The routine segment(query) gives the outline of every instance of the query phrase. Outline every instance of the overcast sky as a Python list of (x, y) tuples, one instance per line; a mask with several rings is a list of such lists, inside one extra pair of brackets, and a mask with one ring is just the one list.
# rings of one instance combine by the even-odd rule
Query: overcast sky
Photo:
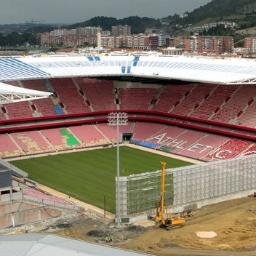
[(180, 14), (193, 9), (210, 1), (211, 0), (0, 0), (0, 24), (25, 22), (27, 21), (36, 20), (48, 23), (72, 23), (86, 20), (95, 16), (110, 16), (119, 18), (134, 15), (154, 17), (164, 17), (170, 14), (178, 13)]

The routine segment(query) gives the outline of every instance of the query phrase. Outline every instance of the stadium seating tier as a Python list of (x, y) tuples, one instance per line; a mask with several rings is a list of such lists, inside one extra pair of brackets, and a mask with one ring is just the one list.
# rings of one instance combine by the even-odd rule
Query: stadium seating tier
[[(64, 114), (87, 113), (94, 111), (119, 109), (124, 110), (153, 110), (199, 118), (203, 120), (212, 120), (251, 127), (256, 127), (256, 87), (251, 85), (246, 86), (242, 85), (181, 84), (167, 84), (154, 86), (145, 84), (133, 87), (127, 82), (128, 86), (115, 87), (114, 81), (97, 79), (79, 78), (74, 79), (68, 78), (63, 79), (12, 81), (13, 85), (44, 91), (54, 91), (57, 97), (27, 102), (22, 102), (1, 106), (0, 119), (15, 119), (41, 116), (45, 117)], [(141, 141), (149, 141), (168, 148), (170, 152), (193, 158), (209, 161), (215, 159), (227, 159), (232, 158), (255, 151), (255, 144), (248, 141), (171, 126), (159, 124), (135, 122), (120, 128), (120, 132), (132, 132), (134, 139)], [(111, 127), (106, 124), (97, 124), (68, 127), (18, 133), (0, 135), (0, 157), (5, 157), (76, 148), (116, 142), (116, 132), (115, 127)]]

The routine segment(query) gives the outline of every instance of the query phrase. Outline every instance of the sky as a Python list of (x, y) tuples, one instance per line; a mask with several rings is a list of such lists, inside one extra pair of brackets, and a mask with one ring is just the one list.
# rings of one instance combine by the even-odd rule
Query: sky
[(0, 0), (0, 24), (5, 24), (26, 22), (32, 20), (47, 23), (73, 23), (87, 20), (95, 16), (109, 16), (119, 18), (137, 15), (140, 16), (144, 16), (160, 18), (176, 13), (181, 14), (186, 11), (190, 11), (210, 1), (211, 0)]

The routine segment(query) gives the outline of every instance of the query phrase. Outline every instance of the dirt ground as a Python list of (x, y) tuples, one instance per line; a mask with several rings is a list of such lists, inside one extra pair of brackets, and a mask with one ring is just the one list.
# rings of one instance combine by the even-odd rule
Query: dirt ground
[[(148, 228), (133, 226), (127, 226), (120, 229), (116, 228), (111, 222), (98, 219), (91, 220), (87, 218), (76, 220), (69, 225), (58, 229), (55, 233), (78, 239), (110, 245), (161, 256), (179, 256), (183, 255), (218, 256), (234, 256), (238, 255), (243, 256), (249, 256), (256, 255), (256, 198), (246, 198), (217, 204), (203, 208), (193, 213), (192, 217), (188, 219), (184, 227), (173, 229), (168, 231), (161, 229), (156, 226)], [(211, 239), (201, 238), (197, 237), (196, 232), (201, 231), (214, 231), (218, 236)]]

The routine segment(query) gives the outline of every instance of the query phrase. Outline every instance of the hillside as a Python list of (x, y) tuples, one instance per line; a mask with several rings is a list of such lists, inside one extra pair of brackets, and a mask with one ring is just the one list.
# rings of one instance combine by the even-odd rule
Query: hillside
[(121, 19), (117, 19), (112, 17), (98, 16), (86, 21), (79, 23), (74, 24), (69, 27), (72, 28), (88, 26), (99, 26), (103, 28), (105, 30), (111, 30), (111, 27), (117, 25), (130, 25), (132, 29), (132, 33), (142, 33), (144, 32), (146, 28), (158, 28), (162, 25), (158, 19), (149, 18), (147, 17), (143, 17), (133, 16)]
[(187, 13), (187, 16), (182, 19), (180, 23), (187, 24), (200, 24), (208, 22), (226, 20), (230, 21), (234, 21), (238, 23), (239, 27), (243, 28), (255, 26), (256, 24), (256, 0), (214, 0), (209, 3), (194, 10), (194, 11)]

